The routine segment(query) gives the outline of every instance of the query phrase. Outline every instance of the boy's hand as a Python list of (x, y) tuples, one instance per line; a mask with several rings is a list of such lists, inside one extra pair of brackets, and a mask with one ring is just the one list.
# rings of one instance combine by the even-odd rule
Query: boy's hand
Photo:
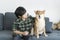
[(29, 33), (30, 32), (27, 31), (23, 32), (23, 36), (24, 34), (25, 36), (29, 34)]

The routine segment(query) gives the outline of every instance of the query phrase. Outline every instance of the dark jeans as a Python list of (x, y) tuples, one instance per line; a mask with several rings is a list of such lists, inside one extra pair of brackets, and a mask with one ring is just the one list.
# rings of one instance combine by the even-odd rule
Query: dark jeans
[(14, 38), (14, 40), (23, 40), (21, 39), (25, 40), (29, 40), (30, 35), (29, 37), (29, 35), (25, 36), (20, 37), (22, 36), (18, 35), (16, 35)]

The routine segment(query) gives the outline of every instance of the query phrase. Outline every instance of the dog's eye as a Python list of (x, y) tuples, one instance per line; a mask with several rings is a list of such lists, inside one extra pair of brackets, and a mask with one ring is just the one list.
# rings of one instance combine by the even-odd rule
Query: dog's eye
[(40, 14), (39, 17), (40, 19)]

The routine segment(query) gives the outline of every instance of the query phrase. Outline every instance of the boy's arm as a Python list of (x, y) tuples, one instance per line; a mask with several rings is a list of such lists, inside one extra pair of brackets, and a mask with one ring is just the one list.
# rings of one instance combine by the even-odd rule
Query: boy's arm
[(26, 31), (24, 32), (20, 32), (22, 31), (14, 30), (16, 31), (12, 31), (17, 34), (28, 35), (30, 33)]
[(19, 30), (17, 30), (17, 27), (15, 23), (13, 25), (13, 33), (25, 35), (28, 35), (29, 32), (25, 31), (26, 32), (22, 32)]
[(17, 34), (22, 34), (24, 33), (17, 30), (18, 23), (17, 25), (15, 21), (13, 24), (13, 32)]
[(17, 30), (13, 30), (14, 33), (19, 34), (23, 34), (25, 33)]
[(31, 15), (29, 16), (33, 21), (34, 23), (35, 21), (35, 17), (32, 17)]

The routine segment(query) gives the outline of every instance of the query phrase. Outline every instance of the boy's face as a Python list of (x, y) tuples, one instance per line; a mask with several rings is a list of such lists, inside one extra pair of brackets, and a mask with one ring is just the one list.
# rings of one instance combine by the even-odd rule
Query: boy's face
[(22, 17), (22, 18), (26, 19), (28, 16), (26, 12)]

